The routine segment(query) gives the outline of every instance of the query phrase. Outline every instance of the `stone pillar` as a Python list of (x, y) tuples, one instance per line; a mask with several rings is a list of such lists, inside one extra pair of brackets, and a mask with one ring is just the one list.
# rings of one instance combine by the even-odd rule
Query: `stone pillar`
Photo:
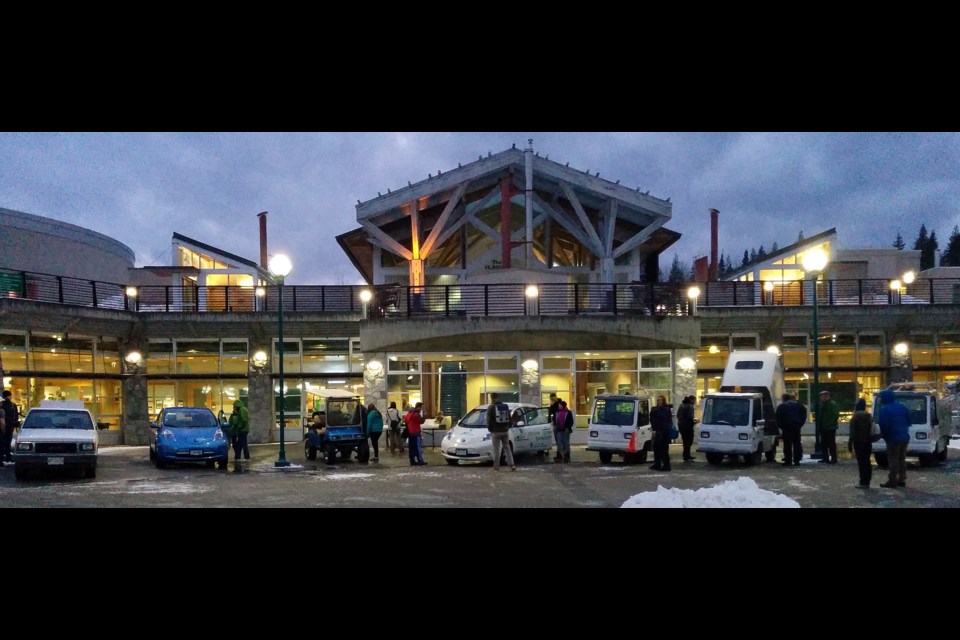
[(385, 413), (387, 406), (387, 396), (386, 373), (387, 353), (374, 353), (372, 354), (364, 354), (365, 361), (363, 374), (364, 384), (364, 406), (374, 403), (381, 413)]
[[(149, 443), (149, 422), (156, 417), (148, 414), (147, 393), (147, 383), (144, 375), (146, 371), (146, 362), (148, 355), (145, 345), (133, 340), (128, 342), (121, 341), (119, 354), (124, 377), (121, 388), (123, 400), (121, 424), (123, 443), (127, 445), (145, 445)], [(132, 364), (126, 361), (126, 355), (133, 351), (139, 351), (142, 359), (137, 363)]]
[[(909, 340), (903, 336), (892, 336), (889, 349), (890, 371), (887, 384), (898, 382), (909, 382), (913, 381), (913, 372), (912, 359)], [(906, 349), (905, 353), (898, 353), (896, 347), (900, 343), (906, 344), (908, 348)]]
[[(250, 431), (248, 437), (249, 443), (268, 443), (273, 441), (275, 419), (273, 387), (270, 376), (271, 370), (270, 345), (255, 344), (251, 340), (248, 374), (248, 409), (250, 416)], [(262, 350), (268, 357), (262, 364), (257, 362), (253, 355)]]
[(674, 372), (673, 397), (672, 403), (676, 411), (684, 397), (697, 394), (697, 370), (696, 361), (697, 353), (696, 349), (675, 349), (674, 354), (675, 361)]
[(521, 352), (520, 356), (521, 360), (520, 391), (520, 402), (529, 403), (539, 406), (541, 405), (541, 391), (539, 361), (539, 352)]

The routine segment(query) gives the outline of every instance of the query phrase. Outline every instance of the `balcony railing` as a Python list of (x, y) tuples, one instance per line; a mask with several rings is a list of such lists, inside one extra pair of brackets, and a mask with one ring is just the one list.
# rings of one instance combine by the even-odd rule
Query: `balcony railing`
[[(692, 284), (648, 283), (612, 284), (492, 284), (437, 285), (416, 287), (393, 285), (285, 285), (283, 299), (284, 311), (365, 313), (367, 317), (473, 316), (558, 316), (577, 315), (682, 316), (691, 314), (695, 305), (686, 293)], [(38, 273), (0, 270), (0, 296), (111, 310), (174, 313), (181, 312), (206, 313), (277, 312), (278, 287), (198, 286), (130, 286)], [(878, 279), (775, 282), (722, 282), (696, 283), (701, 292), (695, 303), (700, 308), (780, 306), (796, 307), (811, 305), (815, 291), (820, 306), (858, 306), (924, 304), (960, 304), (960, 278), (922, 279), (896, 290), (890, 289), (890, 280)], [(363, 301), (365, 291), (372, 295), (368, 302)]]

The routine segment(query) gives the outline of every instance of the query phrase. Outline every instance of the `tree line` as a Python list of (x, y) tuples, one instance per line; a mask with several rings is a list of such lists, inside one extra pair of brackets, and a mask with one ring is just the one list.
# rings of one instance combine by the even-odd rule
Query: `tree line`
[[(929, 231), (922, 223), (912, 249), (921, 251), (920, 269), (924, 270), (939, 266), (960, 266), (960, 228), (955, 224), (945, 248), (941, 253), (935, 231)], [(718, 271), (721, 279), (733, 272), (762, 261), (779, 250), (776, 241), (767, 253), (763, 245), (756, 249), (744, 250), (742, 258), (738, 264), (734, 264), (730, 256), (721, 251), (718, 261)], [(696, 280), (693, 264), (682, 261), (676, 253), (670, 268), (666, 274), (660, 269), (660, 280), (672, 283), (692, 282)], [(903, 251), (907, 247), (899, 230), (892, 246)], [(805, 239), (801, 230), (796, 242), (801, 242)]]

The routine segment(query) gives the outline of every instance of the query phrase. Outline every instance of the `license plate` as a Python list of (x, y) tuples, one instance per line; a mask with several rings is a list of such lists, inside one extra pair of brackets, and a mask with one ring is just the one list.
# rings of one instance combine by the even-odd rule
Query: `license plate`
[(47, 465), (64, 465), (64, 457), (47, 457)]
[(202, 454), (202, 450), (191, 450), (190, 453), (191, 456), (201, 456)]
[(455, 450), (455, 455), (460, 456), (466, 456), (468, 450), (459, 448)]

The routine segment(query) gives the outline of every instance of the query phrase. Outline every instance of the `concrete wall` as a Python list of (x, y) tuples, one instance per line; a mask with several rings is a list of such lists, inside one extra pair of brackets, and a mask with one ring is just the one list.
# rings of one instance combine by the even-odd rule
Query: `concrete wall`
[(126, 284), (129, 268), (134, 266), (135, 255), (129, 247), (102, 234), (67, 223), (26, 213), (0, 208), (0, 226), (4, 236), (3, 249), (0, 253), (0, 268), (64, 276), (75, 278), (122, 284)]
[(835, 269), (831, 269), (831, 277), (840, 278), (873, 279), (889, 279), (900, 278), (905, 272), (913, 270), (917, 274), (920, 270), (920, 250), (900, 250), (893, 248), (887, 249), (837, 249), (836, 254), (836, 262), (858, 262), (857, 269), (849, 269), (850, 265), (837, 264)]

